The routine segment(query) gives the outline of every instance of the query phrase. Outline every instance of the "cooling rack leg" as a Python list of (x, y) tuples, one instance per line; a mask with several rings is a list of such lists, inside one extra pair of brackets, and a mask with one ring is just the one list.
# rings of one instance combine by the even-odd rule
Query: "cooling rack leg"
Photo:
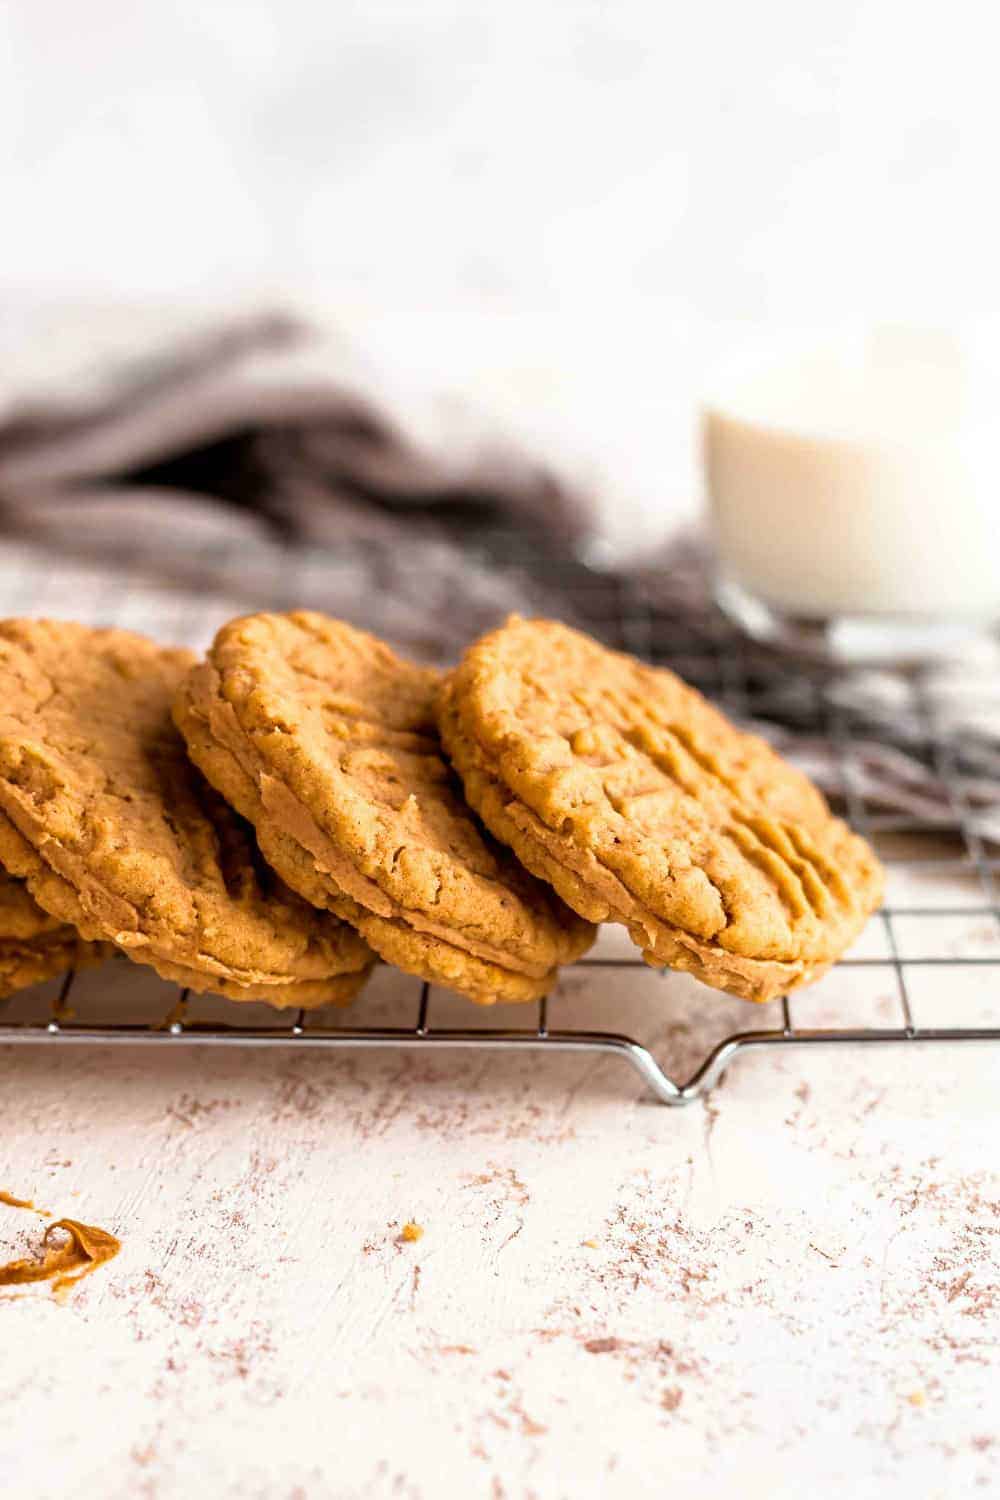
[(571, 1052), (598, 1053), (625, 1058), (639, 1076), (646, 1087), (659, 1103), (674, 1106), (690, 1103), (697, 1095), (697, 1091), (689, 1094), (678, 1086), (663, 1070), (647, 1048), (628, 1037), (602, 1033), (539, 1032), (538, 1044), (545, 1050), (555, 1050)]

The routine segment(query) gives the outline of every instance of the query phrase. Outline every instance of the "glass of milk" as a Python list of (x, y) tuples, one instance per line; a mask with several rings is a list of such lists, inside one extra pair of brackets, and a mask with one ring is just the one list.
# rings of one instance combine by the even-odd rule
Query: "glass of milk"
[(703, 459), (717, 555), (718, 600), (752, 635), (846, 659), (917, 659), (949, 649), (1000, 621), (1000, 514), (998, 510), (996, 437), (1000, 383), (983, 357), (965, 341), (949, 335), (889, 328), (751, 356), (733, 365), (716, 380), (703, 409)]

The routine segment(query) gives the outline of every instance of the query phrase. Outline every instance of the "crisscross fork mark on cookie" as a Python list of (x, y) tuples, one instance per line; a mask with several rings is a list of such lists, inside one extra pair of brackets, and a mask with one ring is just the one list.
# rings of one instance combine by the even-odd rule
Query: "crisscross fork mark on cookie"
[(471, 647), (439, 695), (438, 718), (444, 744), (464, 783), (467, 797), (496, 836), (507, 842), (534, 873), (550, 881), (572, 907), (593, 920), (623, 921), (649, 961), (687, 969), (706, 982), (760, 1000), (817, 977), (848, 945), (880, 898), (882, 873), (869, 847), (831, 814), (820, 792), (757, 737), (738, 729), (674, 674), (639, 663), (555, 622), (512, 620)]

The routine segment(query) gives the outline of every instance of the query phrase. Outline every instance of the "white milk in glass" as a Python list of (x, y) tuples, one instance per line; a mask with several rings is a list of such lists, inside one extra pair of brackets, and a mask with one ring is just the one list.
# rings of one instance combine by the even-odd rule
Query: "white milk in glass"
[(831, 622), (847, 618), (984, 625), (1000, 619), (1000, 531), (997, 507), (996, 410), (1000, 389), (988, 362), (955, 337), (890, 329), (771, 359), (748, 361), (717, 383), (703, 413), (704, 463), (718, 557), (721, 598), (736, 596), (763, 614)]

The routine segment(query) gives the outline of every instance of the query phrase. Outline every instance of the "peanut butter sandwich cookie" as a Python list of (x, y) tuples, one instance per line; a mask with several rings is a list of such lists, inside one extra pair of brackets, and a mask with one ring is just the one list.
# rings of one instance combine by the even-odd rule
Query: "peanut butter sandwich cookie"
[(439, 694), (438, 721), (444, 746), (463, 781), (467, 798), (491, 831), (585, 918), (623, 923), (649, 963), (686, 970), (707, 984), (757, 1002), (817, 979), (850, 944), (881, 899), (883, 873), (869, 846), (831, 813), (821, 793), (759, 738), (739, 730), (671, 672), (644, 665), (554, 621), (513, 619), (469, 648)]
[(206, 660), (189, 675), (176, 699), (174, 713), (192, 758), (216, 788), (255, 826), (263, 854), (292, 888), (354, 924), (378, 954), (410, 973), (450, 987), (481, 1003), (536, 1000), (552, 987), (559, 967), (589, 948), (594, 931), (481, 830), (442, 756), (432, 711), (440, 674), (400, 659), (385, 644), (346, 624), (312, 612), (261, 614), (234, 621), (220, 630)]
[(0, 1000), (19, 990), (54, 977), (72, 968), (79, 968), (99, 961), (113, 951), (109, 945), (85, 942), (73, 927), (62, 923), (42, 910), (32, 898), (24, 882), (0, 868)]
[(250, 831), (192, 767), (169, 714), (172, 698), (195, 659), (189, 652), (160, 646), (135, 634), (60, 622), (0, 621), (0, 862), (21, 879), (39, 907), (89, 940), (109, 940), (129, 956), (179, 984), (241, 1000), (265, 1000), (278, 1007), (346, 1003), (360, 988), (374, 958), (352, 927), (316, 910), (285, 887), (260, 857)]

